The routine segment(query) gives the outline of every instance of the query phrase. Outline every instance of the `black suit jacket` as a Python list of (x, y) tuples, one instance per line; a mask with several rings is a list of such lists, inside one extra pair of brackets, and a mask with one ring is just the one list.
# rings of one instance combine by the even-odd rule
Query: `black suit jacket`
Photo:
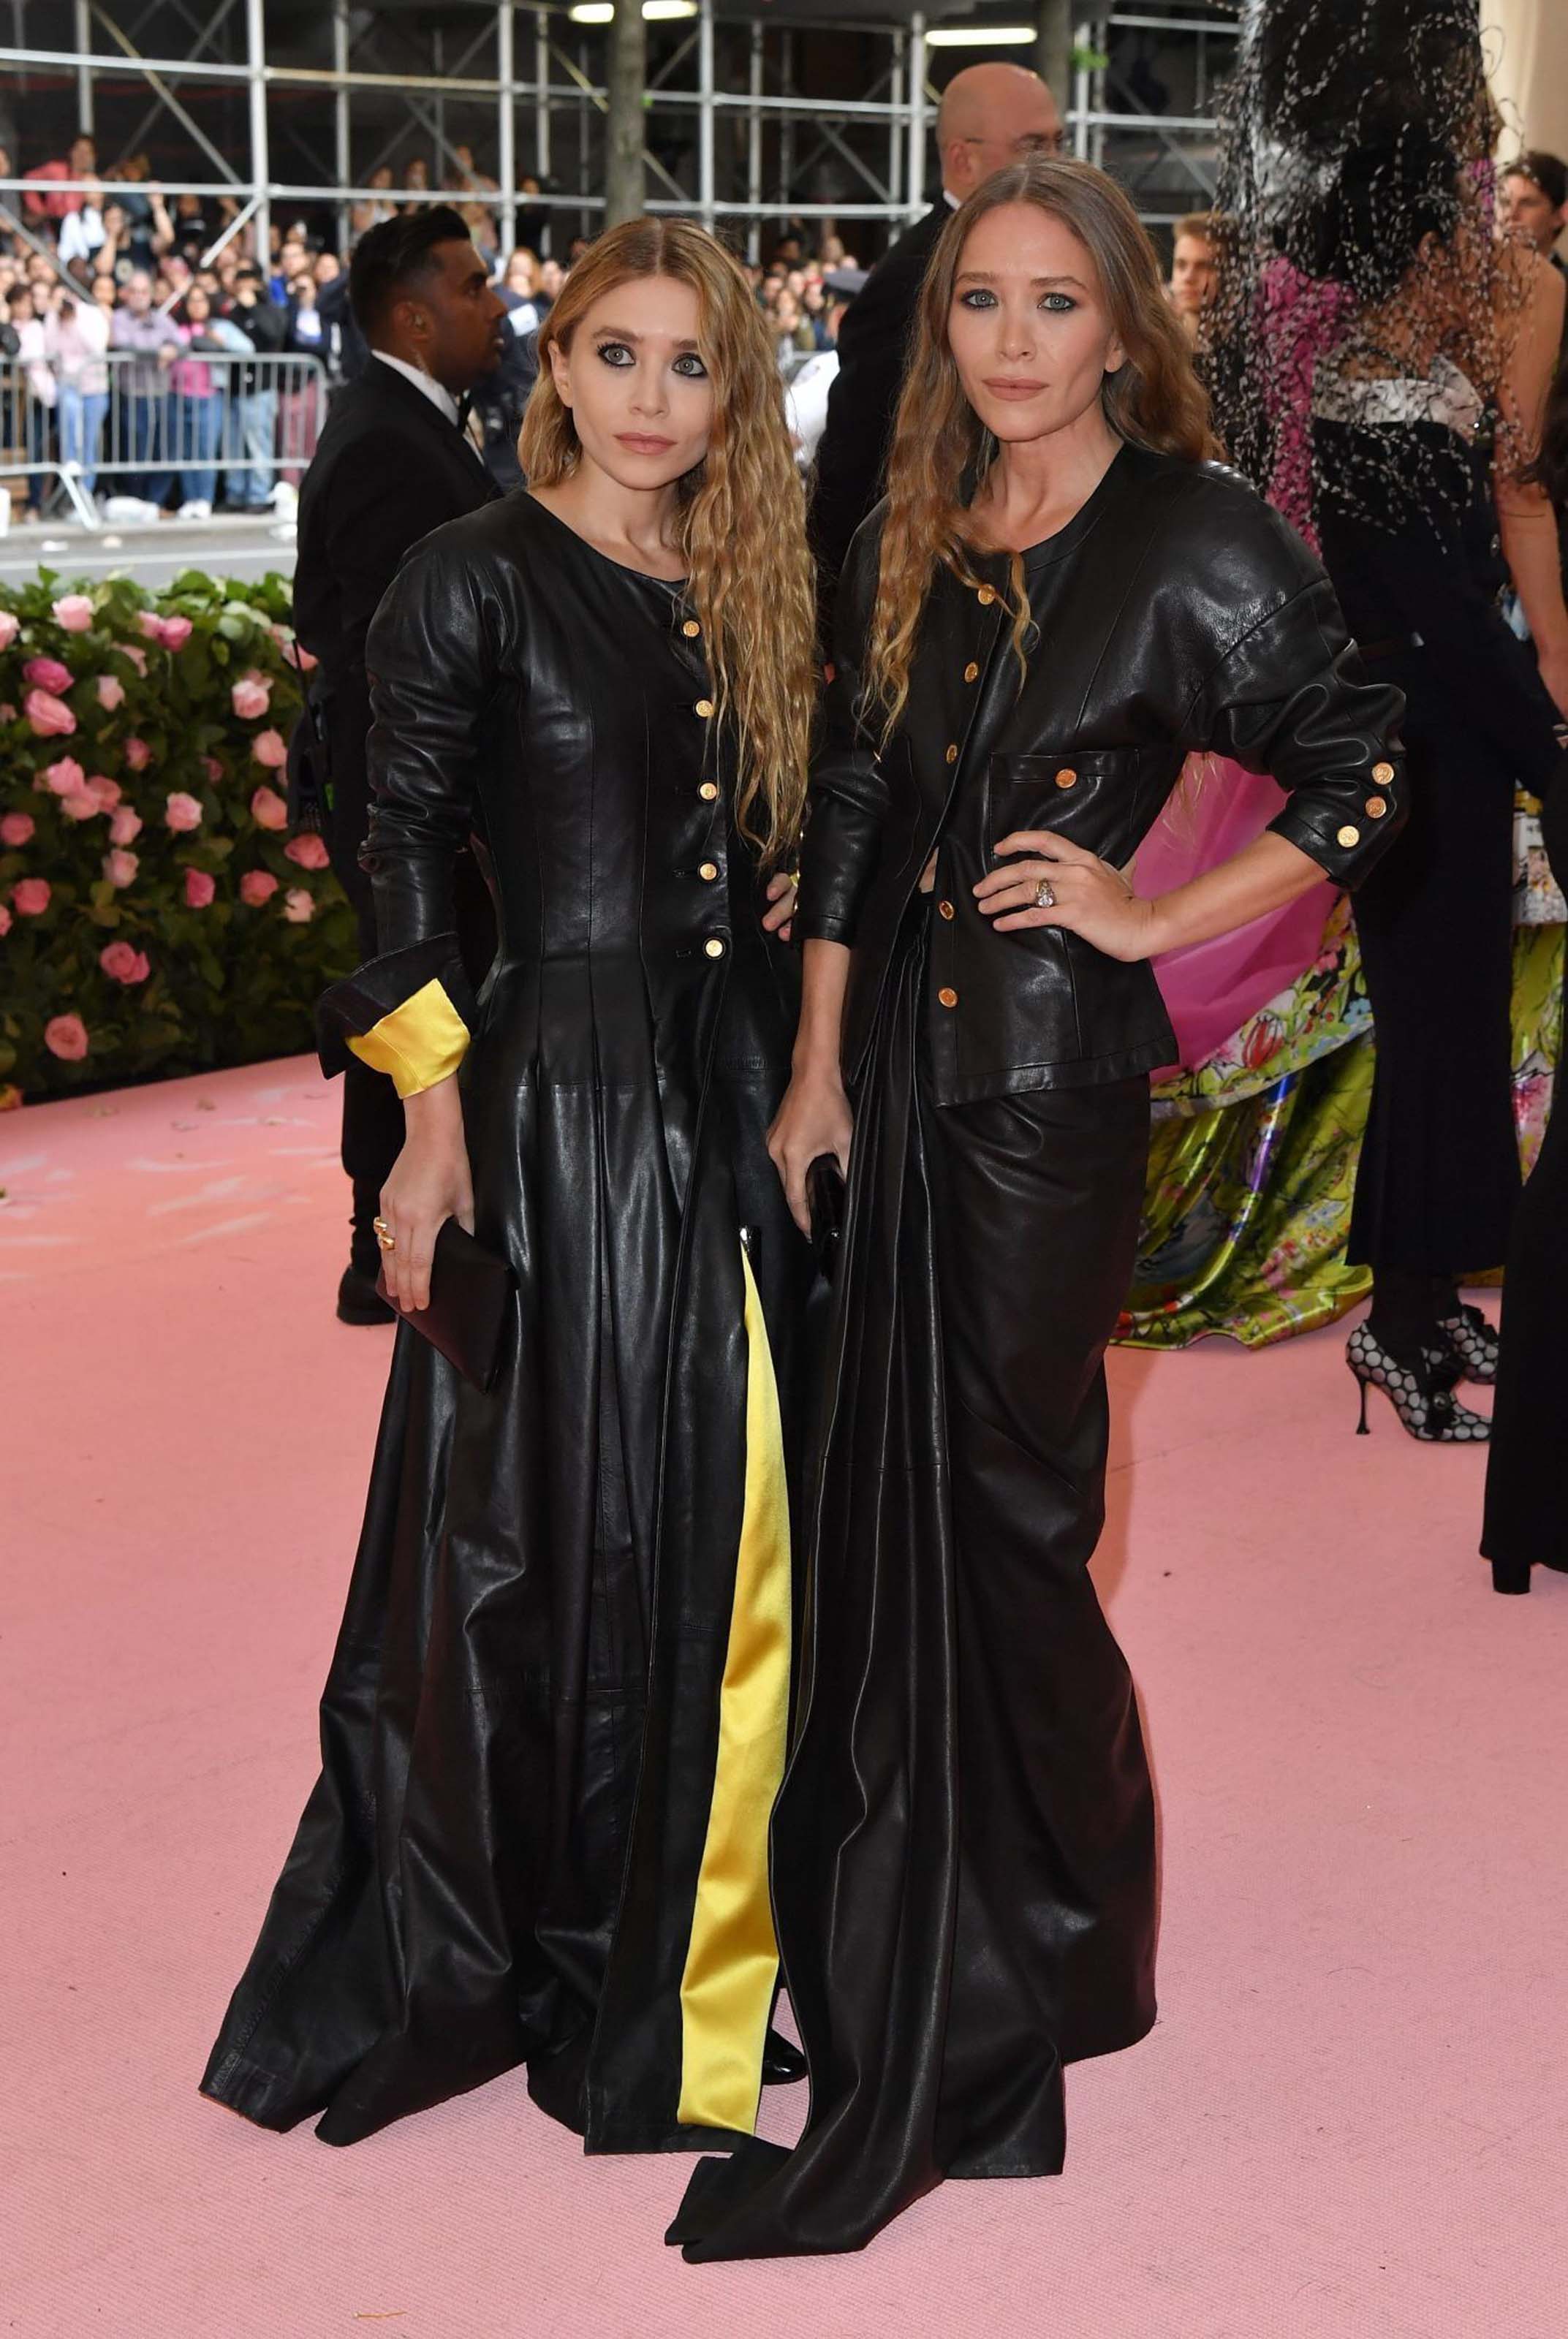
[(825, 641), (832, 638), (829, 624), (833, 594), (856, 530), (883, 493), (883, 478), (920, 291), (928, 262), (952, 210), (943, 199), (906, 232), (877, 264), (843, 319), (838, 335), (839, 370), (830, 391), (825, 425), (817, 457), (811, 518), (813, 542), (821, 575)]

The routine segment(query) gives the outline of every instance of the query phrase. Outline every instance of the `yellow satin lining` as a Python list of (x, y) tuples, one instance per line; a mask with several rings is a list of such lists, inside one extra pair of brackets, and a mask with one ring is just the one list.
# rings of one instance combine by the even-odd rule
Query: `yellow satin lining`
[(469, 1043), (469, 1032), (439, 980), (433, 979), (360, 1036), (348, 1038), (347, 1047), (372, 1069), (390, 1074), (400, 1099), (423, 1091), (455, 1071), (461, 1063)]
[(745, 1498), (730, 1631), (721, 1692), (718, 1749), (711, 1804), (682, 1985), (682, 2086), (676, 2118), (683, 2123), (752, 2133), (758, 2111), (763, 2056), (778, 1964), (768, 1878), (768, 1823), (785, 1760), (791, 1636), (789, 1521), (778, 1394), (760, 1298), (743, 1250), (748, 1367)]

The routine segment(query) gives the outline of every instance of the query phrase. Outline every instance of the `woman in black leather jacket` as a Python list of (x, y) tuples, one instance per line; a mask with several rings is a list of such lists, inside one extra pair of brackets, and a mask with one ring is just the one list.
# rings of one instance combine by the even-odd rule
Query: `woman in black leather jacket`
[[(783, 1768), (791, 1663), (790, 1522), (810, 1261), (764, 1149), (787, 1077), (799, 983), (764, 865), (797, 831), (814, 690), (812, 577), (776, 368), (742, 273), (715, 241), (685, 223), (636, 222), (601, 238), (552, 311), (521, 450), (530, 487), (430, 534), (410, 553), (370, 630), (374, 806), (367, 847), (381, 953), (329, 999), (330, 1061), (347, 1047), (398, 1080), (409, 1138), (381, 1199), (388, 1282), (402, 1310), (360, 1547), (321, 1712), (323, 1770), (203, 2080), (206, 2093), (273, 2128), (321, 2111), (320, 2135), (344, 2144), (526, 2060), (531, 2095), (598, 2151), (686, 2148), (752, 2128), (776, 1969), (765, 1870), (767, 1812)], [(511, 1267), (517, 1287), (498, 1376), (485, 1394), (419, 1335), (437, 1230), (452, 1215)], [(452, 865), (474, 832), (493, 874), (500, 951), (475, 1002), (453, 933)]]
[[(942, 2176), (1040, 2176), (1063, 2165), (1062, 2064), (1133, 2043), (1154, 2021), (1155, 1814), (1131, 1681), (1087, 1572), (1102, 1522), (1108, 1415), (1102, 1357), (1130, 1282), (1145, 1174), (1149, 1072), (1175, 1053), (1149, 957), (1238, 926), (1322, 881), (1353, 882), (1393, 841), (1403, 810), (1396, 692), (1367, 685), (1317, 561), (1244, 483), (1211, 465), (1204, 406), (1150, 247), (1124, 196), (1087, 164), (1040, 159), (999, 174), (949, 222), (928, 272), (884, 503), (857, 536), (840, 597), (830, 739), (814, 775), (795, 927), (805, 939), (805, 994), (793, 1084), (771, 1140), (798, 1215), (808, 1163), (828, 1150), (850, 1165), (823, 1466), (812, 1525), (807, 1706), (773, 1829), (775, 1906), (786, 1978), (812, 2071), (812, 2116), (799, 2147), (702, 2164), (673, 2234), (695, 2259), (853, 2248)], [(1192, 753), (1211, 749), (1276, 778), (1290, 795), (1273, 828), (1228, 864), (1160, 900), (1139, 899), (1124, 873)]]

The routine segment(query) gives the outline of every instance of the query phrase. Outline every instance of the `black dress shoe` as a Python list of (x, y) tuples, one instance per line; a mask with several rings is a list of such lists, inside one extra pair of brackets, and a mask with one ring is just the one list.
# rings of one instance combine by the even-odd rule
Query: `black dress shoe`
[(802, 2051), (775, 2029), (770, 2028), (766, 2036), (762, 2068), (764, 2085), (794, 2084), (806, 2077), (809, 2072), (806, 2058)]
[(339, 1320), (352, 1325), (381, 1325), (396, 1321), (397, 1310), (380, 1296), (377, 1287), (376, 1271), (369, 1271), (351, 1260), (342, 1274), (338, 1290), (336, 1314)]

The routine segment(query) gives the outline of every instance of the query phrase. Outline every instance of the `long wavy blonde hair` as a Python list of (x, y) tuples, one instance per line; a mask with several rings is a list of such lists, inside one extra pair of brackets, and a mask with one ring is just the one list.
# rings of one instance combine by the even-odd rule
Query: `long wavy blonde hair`
[(524, 418), (518, 453), (532, 487), (556, 486), (576, 470), (582, 454), (573, 418), (556, 389), (549, 354), (554, 346), (568, 353), (577, 326), (598, 301), (626, 281), (664, 276), (691, 287), (698, 299), (698, 351), (714, 384), (713, 425), (705, 460), (680, 480), (676, 540), (687, 568), (686, 597), (704, 629), (718, 721), (730, 721), (738, 742), (736, 823), (770, 864), (789, 852), (799, 833), (816, 687), (814, 572), (805, 538), (804, 495), (785, 419), (782, 380), (758, 306), (737, 263), (708, 232), (682, 220), (643, 218), (613, 228), (596, 241), (572, 270), (538, 332), (539, 374)]
[[(964, 245), (978, 221), (999, 207), (1027, 202), (1062, 221), (1090, 253), (1125, 363), (1104, 379), (1101, 397), (1106, 420), (1119, 439), (1194, 461), (1218, 452), (1209, 424), (1207, 395), (1197, 377), (1185, 337), (1167, 301), (1155, 251), (1126, 195), (1103, 172), (1074, 160), (1035, 156), (988, 180), (949, 220), (929, 264), (917, 312), (915, 340), (893, 432), (876, 600), (863, 670), (865, 713), (890, 735), (907, 700), (910, 668), (923, 606), (939, 564), (975, 585), (970, 505), (996, 458), (997, 445), (966, 399), (948, 339), (948, 322)], [(1021, 559), (1013, 556), (1011, 597), (1014, 648), (1022, 665), (1031, 622)]]

